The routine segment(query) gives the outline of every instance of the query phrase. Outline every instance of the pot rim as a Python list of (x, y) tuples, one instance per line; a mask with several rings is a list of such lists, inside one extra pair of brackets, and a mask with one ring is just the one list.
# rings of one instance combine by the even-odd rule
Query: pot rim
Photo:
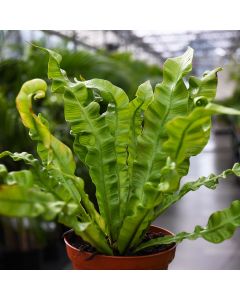
[[(123, 258), (130, 259), (141, 259), (151, 257), (155, 257), (165, 253), (172, 252), (176, 247), (176, 243), (173, 243), (173, 246), (166, 250), (160, 251), (156, 253), (147, 255), (139, 255), (125, 256), (121, 256), (107, 255), (98, 253), (93, 256), (97, 257), (108, 258), (121, 259), (125, 259)], [(73, 246), (69, 243), (67, 239), (70, 233), (71, 234), (75, 234), (73, 230), (69, 230), (63, 235), (65, 244), (73, 250), (79, 252), (79, 249)], [(170, 231), (166, 229), (159, 226), (151, 225), (150, 228), (154, 228), (161, 229), (165, 231), (171, 235), (174, 236), (174, 234)], [(92, 252), (82, 251), (80, 252), (85, 253), (90, 255), (94, 254)]]

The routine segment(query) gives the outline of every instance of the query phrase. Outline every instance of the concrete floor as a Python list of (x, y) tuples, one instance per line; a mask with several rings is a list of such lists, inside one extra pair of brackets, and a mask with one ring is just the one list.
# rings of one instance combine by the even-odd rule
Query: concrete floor
[[(216, 190), (212, 190), (202, 187), (197, 191), (189, 193), (181, 200), (173, 206), (163, 215), (156, 220), (155, 224), (167, 228), (175, 233), (182, 231), (193, 231), (195, 225), (206, 225), (209, 215), (215, 211), (229, 206), (232, 200), (240, 199), (240, 184), (235, 177), (231, 176), (221, 181)], [(238, 229), (232, 238), (220, 244), (212, 244), (202, 239), (191, 241), (184, 241), (178, 245), (175, 258), (169, 267), (170, 270), (201, 269), (240, 269), (240, 230)], [(191, 170), (184, 181), (192, 181), (201, 176), (206, 176), (212, 173), (220, 173), (224, 170), (232, 167), (234, 160), (231, 139), (229, 134), (218, 135), (213, 133), (209, 143), (203, 152), (199, 155), (191, 159)]]

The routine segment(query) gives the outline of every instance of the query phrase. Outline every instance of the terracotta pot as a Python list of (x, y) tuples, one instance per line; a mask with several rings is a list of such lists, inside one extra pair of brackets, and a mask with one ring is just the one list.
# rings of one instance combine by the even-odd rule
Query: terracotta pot
[[(93, 257), (93, 253), (81, 251), (76, 248), (70, 244), (69, 239), (74, 232), (69, 232), (65, 234), (64, 239), (68, 256), (72, 263), (73, 268), (77, 270), (155, 270), (159, 270), (168, 269), (168, 266), (174, 258), (175, 254), (176, 246), (175, 244), (169, 249), (154, 254), (141, 256), (110, 256), (98, 254)], [(156, 226), (151, 226), (150, 229), (151, 232), (160, 232), (169, 235), (174, 235), (170, 231)]]

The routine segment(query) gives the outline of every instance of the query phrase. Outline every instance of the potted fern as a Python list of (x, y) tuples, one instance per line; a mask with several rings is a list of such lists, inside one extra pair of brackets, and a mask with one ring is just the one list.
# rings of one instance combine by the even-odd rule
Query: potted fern
[(47, 120), (40, 114), (38, 116), (33, 112), (32, 101), (44, 98), (48, 86), (42, 79), (35, 79), (25, 82), (16, 99), (17, 107), (23, 123), (30, 130), (30, 136), (37, 144), (39, 159), (25, 152), (19, 153), (3, 152), (0, 157), (9, 156), (15, 161), (22, 160), (28, 165), (29, 169), (9, 173), (3, 164), (0, 168), (1, 183), (0, 190), (0, 214), (7, 216), (24, 217), (33, 217), (40, 216), (47, 220), (55, 219), (73, 229), (64, 236), (68, 255), (75, 269), (166, 269), (174, 257), (176, 244), (186, 239), (204, 238), (210, 242), (219, 243), (231, 237), (240, 223), (240, 200), (233, 201), (230, 207), (211, 215), (205, 228), (197, 225), (192, 233), (182, 232), (175, 235), (165, 229), (151, 226), (152, 222), (187, 193), (198, 189), (202, 186), (213, 189), (217, 186), (219, 179), (231, 174), (240, 175), (240, 164), (235, 164), (232, 168), (218, 175), (212, 174), (208, 177), (202, 177), (193, 182), (189, 182), (180, 187), (181, 178), (188, 173), (190, 157), (199, 154), (208, 142), (211, 128), (211, 116), (216, 113), (233, 114), (240, 115), (239, 111), (212, 103), (216, 93), (218, 68), (205, 73), (201, 78), (189, 77), (187, 86), (183, 78), (191, 71), (192, 65), (193, 50), (189, 48), (183, 55), (166, 61), (163, 67), (163, 81), (153, 90), (149, 81), (140, 85), (134, 98), (131, 102), (124, 91), (105, 80), (98, 79), (69, 81), (65, 71), (60, 68), (61, 56), (52, 50), (42, 49), (49, 54), (48, 75), (52, 81), (52, 91), (63, 95), (65, 119), (69, 123), (74, 140), (73, 146), (75, 155), (87, 166), (92, 180), (96, 188), (97, 208), (90, 200), (84, 189), (84, 181), (75, 174), (75, 157), (70, 149), (50, 133)]

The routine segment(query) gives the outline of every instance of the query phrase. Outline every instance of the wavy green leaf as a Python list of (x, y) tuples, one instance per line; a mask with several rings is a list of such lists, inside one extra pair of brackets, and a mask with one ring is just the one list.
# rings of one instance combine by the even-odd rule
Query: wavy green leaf
[[(129, 103), (129, 108), (130, 117), (129, 115), (130, 122), (129, 135), (128, 146), (128, 150), (129, 156), (127, 161), (128, 165), (129, 181), (129, 193), (132, 185), (133, 169), (133, 164), (137, 154), (137, 144), (139, 136), (142, 134), (143, 129), (144, 113), (152, 101), (153, 99), (153, 92), (151, 84), (148, 80), (146, 82), (140, 85), (136, 93), (136, 98)], [(128, 195), (128, 199), (129, 197), (131, 195)]]
[(52, 87), (52, 91), (55, 92), (64, 92), (64, 88), (66, 84), (70, 83), (65, 71), (60, 68), (60, 64), (62, 60), (62, 56), (54, 51), (51, 50), (46, 48), (40, 47), (36, 45), (32, 45), (35, 47), (43, 51), (49, 55), (48, 68), (48, 78), (53, 80)]
[(209, 121), (211, 117), (211, 113), (204, 108), (196, 108), (193, 112), (186, 117), (178, 117), (171, 121), (167, 123), (166, 128), (169, 138), (164, 144), (163, 148), (165, 152), (169, 154), (172, 160), (179, 166), (185, 159), (195, 155), (199, 154), (206, 145), (209, 139)]
[(90, 175), (96, 187), (96, 194), (101, 215), (105, 219), (113, 240), (116, 239), (117, 234), (120, 223), (119, 198), (119, 180), (117, 170), (117, 163), (114, 140), (104, 118), (99, 113), (99, 105), (95, 102), (91, 103), (85, 107), (83, 106), (82, 101), (84, 102), (82, 90), (86, 89), (81, 82), (72, 89), (74, 90), (66, 89), (64, 96), (65, 116), (71, 127), (72, 133), (75, 136), (74, 147), (76, 153), (83, 162), (88, 166)]
[[(186, 160), (188, 163), (190, 156), (195, 156), (201, 152), (208, 142), (210, 135), (211, 115), (215, 113), (229, 113), (228, 109), (223, 108), (219, 105), (209, 103), (204, 107), (199, 107), (194, 109), (188, 116), (184, 117), (178, 117), (167, 123), (166, 126), (167, 133), (169, 138), (163, 145), (163, 149), (170, 157), (177, 166), (177, 170), (180, 174), (179, 178), (175, 177), (179, 184), (182, 173), (183, 174), (182, 170), (185, 169)], [(230, 113), (235, 114), (240, 114), (238, 110), (231, 109)]]
[(128, 196), (129, 184), (128, 172), (127, 163), (128, 155), (127, 150), (129, 138), (129, 129), (130, 125), (129, 122), (130, 118), (129, 107), (129, 101), (128, 97), (125, 92), (121, 89), (115, 86), (107, 80), (97, 79), (93, 79), (86, 81), (82, 82), (87, 88), (93, 91), (96, 90), (99, 92), (104, 101), (108, 103), (107, 111), (104, 113), (104, 117), (109, 128), (111, 134), (114, 138), (115, 151), (116, 155), (118, 180), (119, 181), (118, 188), (120, 211), (120, 223), (121, 223), (125, 210), (126, 200)]
[[(106, 234), (105, 222), (95, 209), (93, 204), (89, 200), (87, 195), (84, 191), (84, 184), (82, 179), (68, 174), (60, 173), (59, 169), (54, 169), (48, 170), (40, 165), (37, 159), (35, 159), (32, 155), (25, 152), (21, 153), (13, 153), (6, 151), (0, 154), (0, 158), (6, 156), (10, 156), (14, 161), (22, 160), (34, 167), (32, 171), (26, 170), (8, 173), (6, 168), (4, 168), (4, 183), (11, 184), (16, 184), (23, 186), (27, 189), (35, 185), (42, 190), (52, 194), (56, 198), (65, 202), (64, 209), (64, 213), (66, 216), (80, 214), (82, 219), (89, 222), (91, 217), (96, 224)], [(53, 172), (55, 176), (52, 175)]]
[(32, 104), (31, 102), (32, 98), (39, 99), (45, 96), (46, 86), (44, 81), (36, 79), (28, 82), (24, 84), (17, 98), (17, 106), (23, 121), (24, 125), (30, 129), (31, 136), (33, 139), (38, 141), (38, 153), (49, 171), (43, 172), (44, 176), (41, 176), (41, 172), (37, 173), (41, 185), (46, 187), (50, 192), (59, 197), (66, 202), (70, 201), (78, 205), (83, 219), (88, 219), (87, 213), (84, 208), (80, 205), (81, 197), (84, 193), (84, 189), (81, 190), (81, 195), (72, 182), (72, 180), (65, 177), (69, 174), (73, 176), (75, 169), (75, 164), (71, 150), (65, 145), (53, 136), (49, 131), (47, 121), (40, 115), (37, 117), (32, 111)]
[[(33, 170), (25, 170), (7, 173), (6, 167), (4, 170), (4, 182), (9, 185), (0, 185), (0, 213), (7, 216), (22, 217), (26, 216), (30, 217), (34, 217), (38, 216), (50, 220), (58, 218), (58, 221), (70, 226), (72, 225), (71, 220), (77, 220), (74, 224), (74, 229), (76, 233), (86, 240), (87, 235), (92, 238), (88, 240), (100, 252), (108, 254), (113, 253), (106, 240), (105, 223), (101, 216), (98, 214), (93, 205), (89, 200), (84, 192), (83, 182), (80, 178), (71, 176), (66, 174), (60, 178), (65, 178), (67, 182), (62, 182), (52, 176), (46, 168), (38, 169), (35, 164)], [(81, 226), (83, 222), (90, 225), (86, 227)], [(18, 154), (14, 159), (19, 158)], [(82, 221), (78, 221), (79, 217)]]
[(167, 136), (165, 125), (168, 121), (178, 116), (186, 115), (187, 111), (189, 93), (184, 83), (183, 78), (187, 73), (191, 71), (193, 51), (190, 47), (184, 54), (183, 56), (167, 60), (164, 64), (163, 69), (163, 82), (157, 85), (154, 92), (154, 99), (148, 107), (144, 114), (144, 124), (143, 133), (139, 138), (138, 142), (136, 162), (134, 163), (133, 170), (136, 177), (134, 177), (135, 184), (133, 187), (133, 193), (137, 195), (140, 199), (144, 196), (144, 184), (159, 184), (159, 172), (166, 162), (167, 156), (163, 153), (162, 144), (166, 140)]
[(203, 97), (207, 100), (208, 103), (214, 100), (216, 95), (217, 87), (218, 80), (217, 73), (223, 69), (221, 68), (217, 68), (211, 71), (206, 71), (201, 78), (199, 78), (194, 76), (190, 76), (189, 79), (189, 91), (190, 95), (189, 100), (189, 112), (193, 109), (196, 104), (196, 102), (194, 106), (194, 99), (198, 98), (199, 99)]
[[(81, 198), (79, 196), (77, 203), (72, 197), (71, 193), (66, 194), (66, 191), (63, 187), (59, 189), (59, 186), (54, 186), (55, 182), (52, 178), (46, 176), (46, 172), (43, 176), (44, 184), (41, 180), (41, 178), (37, 177), (40, 187), (34, 185), (34, 178), (31, 172), (26, 170), (15, 172), (10, 172), (6, 178), (7, 186), (2, 185), (0, 189), (0, 213), (9, 216), (22, 217), (26, 216), (31, 217), (39, 216), (49, 220), (55, 219), (57, 216), (59, 221), (66, 225), (72, 225), (71, 220), (75, 220), (79, 217), (85, 222), (84, 224), (90, 223), (90, 227), (84, 228), (81, 225), (82, 223), (78, 221), (74, 226), (75, 232), (85, 239), (88, 234), (91, 238), (91, 244), (103, 253), (110, 254), (111, 250), (107, 242), (104, 234), (93, 221), (94, 219), (89, 216), (80, 203)], [(44, 190), (38, 189), (43, 185)], [(47, 179), (48, 183), (45, 182)]]
[(33, 155), (26, 152), (17, 153), (19, 152), (17, 152), (13, 153), (9, 151), (5, 151), (1, 153), (0, 154), (0, 158), (2, 158), (6, 156), (10, 156), (14, 161), (19, 161), (23, 160), (25, 163), (33, 166), (37, 164), (38, 162), (38, 160), (33, 157)]
[(34, 179), (31, 171), (27, 170), (23, 170), (21, 171), (17, 171), (9, 172), (7, 178), (6, 176), (5, 182), (9, 185), (18, 184), (19, 186), (23, 186), (27, 188), (30, 187), (32, 187), (34, 183)]
[[(34, 184), (38, 186), (42, 189), (55, 195), (59, 199), (61, 199), (66, 202), (70, 201), (72, 196), (68, 189), (68, 185), (65, 189), (66, 183), (64, 179), (63, 173), (59, 173), (59, 169), (54, 169), (48, 170), (44, 167), (39, 164), (41, 163), (30, 154), (25, 152), (19, 153), (12, 153), (8, 151), (5, 151), (0, 154), (0, 158), (7, 156), (9, 156), (15, 161), (23, 160), (27, 164), (33, 167), (31, 172), (26, 170), (15, 172), (7, 173), (7, 175), (4, 182), (9, 184), (19, 183), (17, 184), (24, 183), (26, 179), (30, 182), (34, 182)], [(80, 198), (76, 200), (79, 202)]]
[(47, 220), (53, 220), (59, 213), (63, 209), (64, 202), (55, 200), (52, 194), (44, 192), (34, 187), (26, 189), (26, 186), (14, 185), (0, 185), (0, 214), (11, 217), (35, 217), (40, 216)]
[[(125, 198), (127, 181), (127, 172), (126, 165), (127, 155), (126, 151), (128, 139), (128, 97), (121, 89), (104, 80), (94, 80), (72, 83), (63, 76), (64, 71), (60, 69), (60, 65), (61, 57), (55, 55), (47, 50), (50, 54), (49, 69), (49, 77), (55, 82), (54, 89), (57, 85), (57, 91), (65, 90), (64, 97), (65, 114), (66, 120), (71, 124), (72, 134), (75, 136), (74, 149), (79, 158), (88, 166), (90, 175), (96, 187), (96, 194), (101, 214), (105, 220), (111, 234), (112, 240), (116, 240), (121, 222), (120, 215), (120, 199)], [(100, 116), (100, 107), (98, 103), (94, 101), (90, 103), (89, 98), (93, 93), (88, 94), (90, 90), (97, 90), (109, 103), (107, 112)]]
[(190, 233), (184, 232), (179, 233), (174, 236), (167, 236), (159, 238), (153, 239), (138, 246), (134, 251), (135, 252), (154, 246), (162, 244), (166, 244), (177, 243), (181, 242), (185, 239), (194, 240), (201, 237), (206, 240), (213, 243), (220, 243), (227, 239), (231, 238), (234, 233), (236, 228), (240, 226), (240, 200), (236, 200), (232, 202), (230, 207), (225, 209), (221, 211), (217, 211), (210, 216), (206, 227), (202, 227), (198, 225), (195, 228), (194, 232)]
[(105, 235), (109, 235), (108, 229), (106, 225), (106, 223), (104, 219), (95, 208), (93, 203), (90, 200), (88, 196), (84, 191), (84, 183), (82, 179), (78, 177), (75, 176), (73, 180), (75, 184), (76, 187), (81, 195), (81, 203), (84, 208), (91, 218), (99, 227), (103, 232)]
[(233, 108), (228, 107), (220, 105), (214, 103), (210, 103), (205, 106), (205, 109), (215, 114), (221, 114), (236, 115), (240, 115), (240, 111)]
[(38, 153), (44, 163), (49, 167), (53, 166), (61, 170), (66, 173), (73, 174), (76, 168), (72, 153), (70, 149), (50, 133), (49, 128), (48, 130), (47, 122), (41, 115), (37, 116), (33, 113), (32, 106), (32, 99), (37, 100), (44, 98), (47, 88), (45, 81), (38, 79), (34, 79), (25, 83), (24, 83), (16, 99), (17, 108), (20, 114), (23, 123), (26, 127), (30, 129), (30, 135), (32, 139), (38, 141)]
[[(62, 184), (59, 190), (59, 185), (54, 188), (56, 188), (55, 192), (57, 191), (59, 196), (63, 197), (66, 202), (66, 204), (62, 210), (59, 214), (58, 218), (59, 222), (73, 229), (77, 235), (81, 236), (84, 240), (88, 242), (100, 252), (110, 255), (113, 253), (108, 243), (107, 236), (107, 231), (105, 222), (101, 215), (99, 215), (91, 201), (89, 200), (87, 195), (84, 191), (84, 187), (83, 180), (75, 176), (66, 175), (64, 177), (66, 180), (65, 184)], [(56, 181), (52, 177), (53, 183)], [(51, 184), (50, 188), (52, 191), (52, 186)], [(44, 184), (46, 187), (47, 185), (45, 182)], [(45, 176), (42, 177), (46, 178)]]
[[(163, 69), (163, 82), (157, 85), (154, 92), (154, 99), (148, 107), (144, 114), (144, 126), (142, 135), (138, 138), (138, 142), (136, 150), (137, 155), (133, 167), (133, 184), (131, 190), (131, 196), (129, 201), (125, 219), (121, 229), (118, 241), (119, 250), (122, 254), (128, 248), (134, 235), (138, 234), (139, 228), (144, 218), (147, 218), (149, 224), (151, 219), (148, 214), (153, 215), (151, 210), (155, 205), (156, 197), (159, 197), (159, 171), (165, 166), (167, 157), (163, 152), (162, 145), (167, 137), (165, 127), (165, 123), (177, 116), (186, 114), (188, 110), (188, 105), (189, 93), (182, 78), (191, 71), (193, 51), (190, 47), (182, 56), (175, 58), (168, 59), (164, 64)], [(145, 212), (139, 213), (142, 207), (146, 207)]]
[(185, 183), (182, 187), (178, 193), (170, 194), (171, 195), (166, 195), (159, 206), (155, 209), (155, 215), (154, 217), (156, 218), (165, 211), (172, 205), (181, 199), (189, 192), (198, 190), (200, 187), (204, 186), (210, 189), (215, 189), (219, 183), (219, 179), (224, 179), (229, 175), (234, 174), (232, 175), (240, 176), (240, 165), (239, 163), (235, 163), (232, 169), (228, 169), (219, 174), (220, 175), (211, 174), (207, 177), (203, 176), (198, 179), (198, 180), (190, 182)]

